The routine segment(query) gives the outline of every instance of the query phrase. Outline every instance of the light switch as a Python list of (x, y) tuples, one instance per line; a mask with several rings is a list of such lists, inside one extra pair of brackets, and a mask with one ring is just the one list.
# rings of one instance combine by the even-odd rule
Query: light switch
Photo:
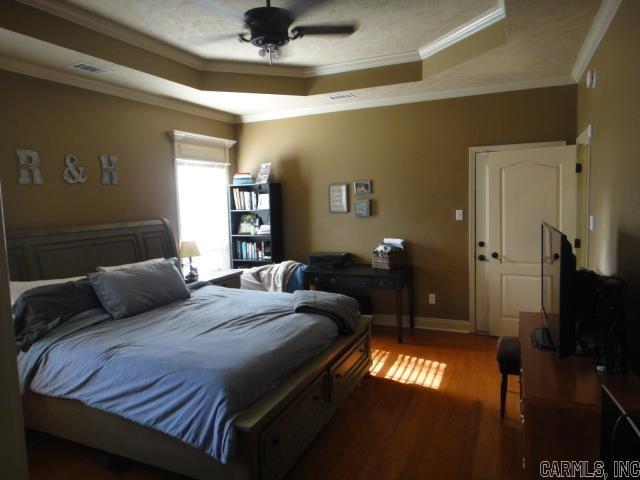
[(458, 221), (462, 221), (464, 218), (464, 211), (460, 209), (461, 210), (456, 210), (455, 215), (455, 219)]
[(588, 224), (589, 231), (594, 231), (594, 226), (595, 228), (594, 221), (594, 216), (590, 214)]

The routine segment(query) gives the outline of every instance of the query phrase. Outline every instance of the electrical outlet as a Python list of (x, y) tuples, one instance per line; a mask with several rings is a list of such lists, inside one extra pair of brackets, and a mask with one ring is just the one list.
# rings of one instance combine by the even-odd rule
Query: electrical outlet
[(456, 221), (462, 221), (464, 218), (464, 211), (462, 210), (456, 210), (455, 213), (455, 217)]
[(434, 293), (429, 293), (428, 296), (428, 303), (434, 305), (432, 304), (436, 304), (436, 294)]

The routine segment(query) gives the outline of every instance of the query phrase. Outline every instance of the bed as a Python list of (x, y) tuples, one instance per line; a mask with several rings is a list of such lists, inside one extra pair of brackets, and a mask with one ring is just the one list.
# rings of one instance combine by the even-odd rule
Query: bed
[[(367, 373), (370, 363), (370, 319), (361, 316), (353, 334), (339, 336), (318, 354), (281, 379), (232, 420), (235, 438), (234, 454), (225, 464), (217, 460), (201, 448), (197, 448), (164, 433), (73, 399), (44, 395), (27, 390), (23, 397), (25, 421), (27, 427), (195, 478), (264, 479), (282, 479), (348, 395)], [(11, 280), (21, 281), (80, 276), (92, 271), (99, 265), (112, 265), (137, 262), (154, 258), (176, 256), (176, 249), (169, 225), (164, 219), (139, 222), (26, 232), (14, 232), (7, 235), (8, 256)], [(232, 294), (221, 289), (216, 296), (242, 295), (238, 290)], [(223, 287), (206, 287), (207, 296)], [(258, 293), (245, 292), (246, 295), (262, 295)]]

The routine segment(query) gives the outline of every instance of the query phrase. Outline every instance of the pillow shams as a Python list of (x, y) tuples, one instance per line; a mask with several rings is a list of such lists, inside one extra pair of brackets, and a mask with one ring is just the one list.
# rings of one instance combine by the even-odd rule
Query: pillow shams
[(181, 274), (172, 261), (168, 261), (151, 263), (144, 265), (116, 271), (92, 273), (88, 275), (91, 284), (104, 309), (116, 319), (132, 316), (175, 301), (190, 298), (190, 293)]
[(100, 303), (88, 279), (83, 278), (79, 280), (51, 285), (43, 285), (29, 290), (20, 295), (13, 306), (14, 330), (17, 348), (26, 352), (32, 344), (47, 333), (77, 314), (96, 308), (100, 308)]
[(10, 290), (11, 302), (13, 305), (21, 294), (27, 291), (41, 286), (58, 284), (75, 281), (76, 281), (86, 277), (75, 277), (55, 279), (28, 281), (10, 281)]
[(126, 264), (111, 266), (99, 266), (95, 269), (99, 272), (108, 272), (125, 269), (136, 267), (153, 263), (163, 262), (166, 259), (162, 258), (156, 258), (154, 259), (146, 260), (144, 261)]

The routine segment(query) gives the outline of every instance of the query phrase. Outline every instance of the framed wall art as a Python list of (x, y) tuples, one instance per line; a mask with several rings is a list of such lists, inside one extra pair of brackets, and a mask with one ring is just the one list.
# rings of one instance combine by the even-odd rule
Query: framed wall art
[(348, 187), (346, 183), (337, 183), (335, 184), (329, 184), (329, 209), (330, 213), (348, 213)]
[(371, 199), (355, 199), (354, 202), (354, 212), (355, 216), (362, 217), (371, 217)]
[(367, 195), (372, 193), (372, 180), (357, 180), (352, 183), (355, 195)]

